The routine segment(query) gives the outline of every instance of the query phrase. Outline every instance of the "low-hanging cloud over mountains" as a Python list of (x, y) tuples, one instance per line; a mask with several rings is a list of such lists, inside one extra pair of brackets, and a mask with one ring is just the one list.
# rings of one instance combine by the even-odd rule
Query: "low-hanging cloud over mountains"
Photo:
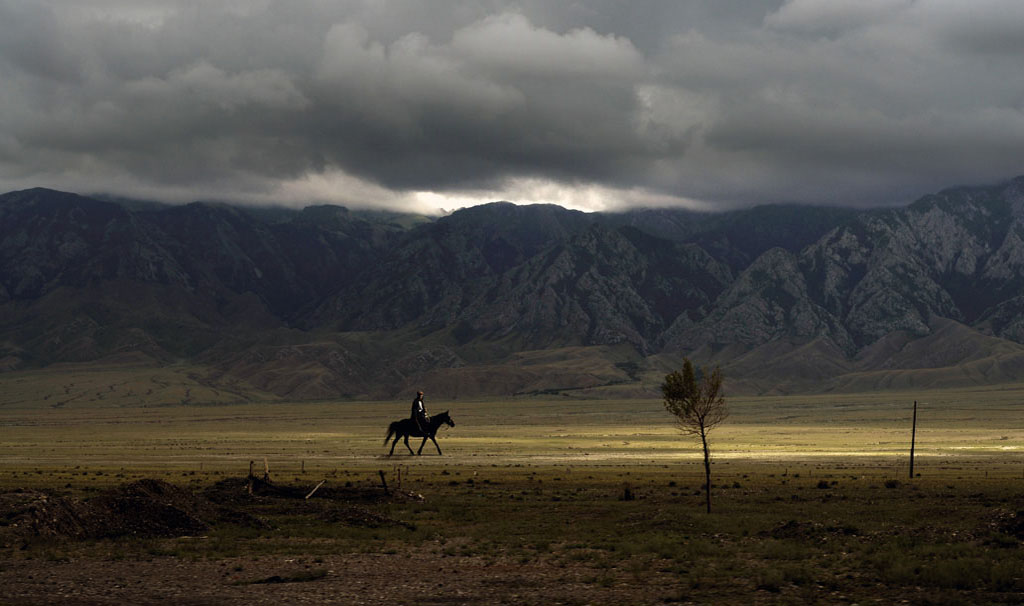
[(469, 204), (485, 200), (546, 201), (587, 209), (673, 204), (715, 208), (779, 201), (869, 206), (903, 202), (948, 184), (994, 182), (1019, 173), (1024, 139), (1024, 80), (1018, 76), (1024, 28), (1024, 5), (1008, 0), (965, 3), (923, 0), (624, 3), (600, 0), (566, 3), (490, 0), (417, 3), (307, 0), (250, 2), (0, 0), (0, 191), (36, 185), (168, 200), (208, 198), (302, 204), (317, 201), (411, 209)]

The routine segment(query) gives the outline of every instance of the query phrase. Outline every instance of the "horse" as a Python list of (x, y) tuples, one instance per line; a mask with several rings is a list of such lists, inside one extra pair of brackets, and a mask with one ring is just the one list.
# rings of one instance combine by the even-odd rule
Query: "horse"
[(392, 422), (389, 426), (387, 435), (384, 439), (384, 446), (394, 436), (389, 456), (393, 455), (394, 448), (400, 438), (404, 438), (404, 443), (412, 455), (413, 451), (409, 445), (409, 437), (423, 437), (423, 441), (415, 454), (420, 455), (427, 439), (431, 440), (437, 449), (439, 455), (443, 455), (435, 437), (436, 433), (442, 424), (446, 424), (450, 427), (454, 427), (456, 423), (450, 418), (449, 411), (445, 411), (430, 417), (426, 433), (422, 432), (415, 421), (410, 418)]

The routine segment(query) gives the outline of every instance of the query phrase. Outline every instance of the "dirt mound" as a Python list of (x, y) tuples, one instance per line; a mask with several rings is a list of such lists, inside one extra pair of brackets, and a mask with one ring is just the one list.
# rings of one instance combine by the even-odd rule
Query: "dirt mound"
[(0, 494), (0, 523), (7, 537), (64, 537), (77, 539), (128, 536), (148, 537), (179, 536), (200, 533), (210, 528), (207, 519), (215, 519), (214, 510), (186, 490), (158, 480), (145, 480), (124, 485), (85, 501), (42, 491), (16, 491)]
[[(17, 490), (0, 494), (0, 539), (7, 539), (24, 536), (55, 537), (59, 536), (81, 538), (88, 536), (90, 522), (87, 509), (79, 502), (42, 491), (28, 490)], [(8, 544), (9, 540), (0, 540), (4, 544)]]
[(144, 479), (121, 485), (112, 490), (113, 494), (131, 498), (143, 498), (177, 503), (187, 506), (195, 506), (199, 500), (192, 492), (186, 489), (161, 480), (151, 479)]
[(208, 530), (210, 525), (199, 516), (199, 512), (143, 496), (118, 496), (101, 496), (88, 502), (92, 519), (96, 522), (89, 537), (100, 538), (127, 536), (144, 537), (168, 537), (199, 534)]
[(201, 534), (218, 525), (227, 524), (269, 529), (269, 524), (257, 514), (287, 513), (294, 515), (307, 515), (327, 522), (361, 527), (412, 526), (371, 510), (367, 505), (396, 500), (423, 500), (419, 495), (397, 491), (385, 492), (382, 488), (319, 487), (314, 498), (306, 499), (313, 487), (280, 485), (253, 478), (250, 491), (250, 478), (230, 478), (221, 481), (198, 494), (161, 480), (146, 479), (118, 486), (86, 501), (46, 491), (20, 490), (0, 493), (0, 546), (36, 538), (86, 539), (128, 537), (169, 537)]
[(88, 500), (76, 499), (45, 491), (14, 491), (0, 494), (0, 536), (9, 544), (12, 538), (59, 537), (77, 539), (125, 537), (166, 537), (192, 535), (207, 531), (212, 525), (223, 522), (245, 525), (267, 526), (253, 516), (221, 507), (193, 494), (188, 490), (160, 480), (146, 479), (117, 487)]

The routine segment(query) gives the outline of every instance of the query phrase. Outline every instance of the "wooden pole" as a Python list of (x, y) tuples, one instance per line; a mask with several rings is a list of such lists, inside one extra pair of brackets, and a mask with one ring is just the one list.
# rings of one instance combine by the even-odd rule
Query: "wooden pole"
[(383, 470), (379, 470), (379, 473), (381, 481), (382, 486), (385, 494), (389, 494), (389, 492), (385, 477), (385, 474)]
[(306, 501), (307, 500), (328, 480), (324, 479), (315, 486), (305, 497)]
[(264, 476), (263, 478), (265, 482), (269, 482), (269, 465), (268, 460), (265, 456), (264, 459)]
[(916, 438), (916, 429), (917, 407), (917, 401), (914, 402), (912, 421), (912, 436), (910, 452), (909, 469), (909, 476), (912, 480), (914, 476), (914, 454)]

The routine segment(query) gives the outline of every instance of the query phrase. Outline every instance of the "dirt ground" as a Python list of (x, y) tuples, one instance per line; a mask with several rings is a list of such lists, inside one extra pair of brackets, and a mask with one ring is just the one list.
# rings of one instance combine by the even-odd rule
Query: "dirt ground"
[[(419, 498), (416, 494), (392, 491), (387, 497), (377, 489), (324, 489), (314, 501), (305, 500), (295, 489), (254, 480), (254, 495), (247, 494), (244, 478), (227, 480), (196, 494), (167, 482), (146, 480), (125, 484), (88, 499), (75, 499), (48, 491), (20, 490), (0, 494), (0, 536), (11, 557), (0, 558), (0, 605), (55, 604), (84, 605), (127, 604), (426, 604), (611, 604), (669, 602), (674, 583), (670, 575), (645, 574), (644, 584), (626, 575), (581, 564), (553, 566), (498, 557), (470, 557), (454, 555), (435, 542), (381, 553), (369, 552), (303, 557), (272, 555), (207, 559), (161, 554), (160, 537), (168, 543), (215, 541), (202, 533), (217, 525), (270, 526), (262, 518), (245, 510), (255, 508), (264, 513), (289, 513), (312, 516), (323, 522), (362, 527), (409, 525), (372, 511), (374, 503)], [(125, 541), (151, 540), (150, 552), (141, 558), (124, 554)], [(297, 540), (294, 551), (303, 550)]]
[[(470, 526), (524, 530), (521, 522), (503, 526), (501, 518), (533, 512), (528, 525), (540, 526), (581, 489), (572, 486), (552, 495), (491, 485), (479, 501), (470, 501), (476, 482), (450, 480), (446, 489), (467, 491), (445, 505), (412, 493), (371, 486), (325, 486), (307, 500), (308, 486), (278, 485), (238, 476), (221, 480), (194, 492), (163, 480), (143, 479), (80, 496), (58, 490), (22, 489), (0, 492), (0, 606), (150, 604), (211, 605), (350, 604), (705, 604), (754, 606), (762, 604), (908, 604), (919, 606), (1022, 603), (1020, 556), (1024, 534), (1024, 511), (1005, 509), (1004, 502), (979, 493), (965, 496), (984, 516), (952, 519), (949, 529), (911, 524), (870, 529), (823, 522), (788, 520), (748, 534), (723, 522), (678, 525), (665, 502), (630, 501), (639, 507), (599, 526), (608, 536), (587, 536), (587, 522), (570, 516), (558, 522), (578, 528), (546, 543), (536, 531), (525, 535), (532, 546), (516, 547), (516, 541), (497, 543), (473, 536)], [(956, 577), (960, 568), (971, 566), (973, 576), (959, 581), (928, 576), (909, 568), (887, 582), (885, 569), (864, 564), (865, 557), (902, 559), (902, 549), (917, 550), (918, 565)], [(830, 496), (833, 483), (821, 482), (809, 497), (793, 495), (790, 502), (843, 511), (847, 495)], [(640, 541), (663, 535), (672, 540), (628, 552), (606, 542), (613, 536), (634, 537)], [(902, 501), (931, 512), (932, 502), (911, 487)], [(417, 527), (417, 511), (451, 532), (440, 534)], [(867, 496), (871, 510), (877, 508), (880, 490), (895, 493), (899, 488), (877, 488)], [(691, 541), (706, 551), (679, 553)]]
[[(255, 480), (255, 495), (247, 495), (243, 479), (232, 479), (195, 494), (168, 482), (145, 480), (122, 485), (84, 501), (46, 491), (18, 490), (0, 494), (0, 516), (5, 520), (1, 534), (12, 557), (0, 559), (0, 605), (47, 604), (99, 605), (104, 604), (503, 604), (611, 604), (669, 602), (674, 583), (669, 575), (645, 574), (645, 582), (581, 564), (553, 566), (538, 562), (516, 562), (508, 558), (459, 556), (444, 552), (441, 545), (408, 546), (399, 553), (362, 553), (300, 557), (268, 556), (201, 559), (167, 555), (125, 556), (125, 540), (166, 538), (170, 542), (208, 542), (203, 532), (219, 523), (259, 525), (262, 519), (243, 510), (243, 506), (257, 504), (266, 511), (286, 505), (289, 510), (339, 524), (371, 527), (403, 524), (371, 511), (366, 505), (386, 499), (378, 490), (324, 489), (313, 502), (305, 501), (292, 489)], [(416, 495), (391, 491), (386, 500), (416, 499)], [(33, 549), (31, 558), (17, 555)]]
[[(244, 556), (225, 556), (210, 546), (219, 540), (212, 531), (219, 525), (268, 529), (285, 514), (348, 527), (415, 529), (412, 525), (374, 511), (380, 504), (422, 499), (418, 494), (392, 491), (385, 496), (378, 488), (326, 488), (310, 501), (294, 488), (253, 480), (253, 494), (249, 495), (246, 479), (234, 477), (195, 493), (170, 483), (148, 479), (121, 485), (84, 500), (52, 491), (18, 490), (0, 493), (0, 543), (5, 548), (0, 561), (0, 605), (58, 604), (75, 605), (139, 604), (223, 605), (334, 604), (637, 604), (701, 603), (675, 570), (660, 569), (654, 560), (639, 566), (620, 566), (598, 561), (523, 557), (512, 554), (460, 555), (457, 541), (432, 539), (418, 544), (368, 541), (361, 552), (333, 553), (332, 539), (304, 539), (276, 536), (245, 539)], [(747, 585), (713, 589), (716, 604), (778, 603), (781, 592), (757, 594)], [(263, 556), (260, 542), (276, 542)]]
[[(585, 566), (554, 568), (544, 565), (485, 560), (479, 557), (440, 557), (434, 549), (418, 549), (408, 553), (327, 556), (318, 559), (236, 558), (213, 562), (192, 562), (166, 558), (143, 561), (8, 562), (0, 573), (0, 592), (3, 604), (71, 604), (78, 605), (143, 604), (221, 605), (230, 604), (559, 604), (626, 604), (672, 602), (673, 583), (668, 578), (650, 577), (640, 584), (634, 579), (608, 579), (597, 585), (589, 580), (596, 572)], [(325, 571), (322, 577), (307, 581), (253, 583), (276, 577), (288, 580), (312, 571)]]

